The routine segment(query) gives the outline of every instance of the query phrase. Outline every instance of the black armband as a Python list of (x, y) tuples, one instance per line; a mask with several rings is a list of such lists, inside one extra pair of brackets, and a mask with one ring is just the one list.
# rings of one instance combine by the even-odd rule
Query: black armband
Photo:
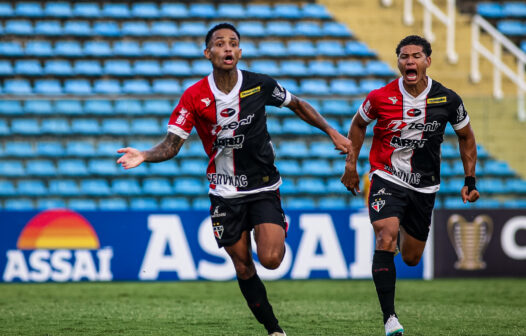
[(468, 187), (468, 196), (470, 192), (474, 190), (478, 190), (477, 189), (475, 185), (476, 183), (476, 178), (473, 176), (466, 176), (465, 179), (465, 183), (464, 185)]

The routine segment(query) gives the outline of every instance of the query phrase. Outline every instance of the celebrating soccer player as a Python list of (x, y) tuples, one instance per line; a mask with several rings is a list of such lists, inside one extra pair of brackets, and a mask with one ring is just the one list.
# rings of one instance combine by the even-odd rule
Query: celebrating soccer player
[(133, 148), (122, 148), (117, 151), (125, 154), (116, 161), (127, 169), (135, 167), (144, 162), (158, 162), (174, 158), (194, 126), (209, 157), (207, 176), (210, 183), (209, 194), (211, 205), (210, 211), (214, 233), (219, 247), (224, 247), (234, 264), (240, 289), (256, 319), (266, 328), (269, 335), (278, 336), (285, 335), (268, 300), (265, 287), (258, 275), (252, 258), (250, 233), (253, 229), (260, 263), (269, 270), (278, 268), (285, 254), (285, 240), (287, 225), (281, 205), (279, 190), (281, 179), (274, 163), (274, 151), (266, 125), (265, 105), (286, 106), (296, 113), (303, 120), (327, 133), (337, 150), (346, 155), (350, 150), (350, 140), (333, 129), (312, 106), (290, 93), (269, 76), (236, 69), (241, 56), (240, 35), (232, 24), (222, 23), (213, 27), (206, 35), (204, 55), (212, 63), (213, 73), (199, 81), (184, 92), (169, 121), (168, 132), (164, 140), (149, 150), (143, 152)]
[(413, 35), (402, 39), (396, 49), (399, 70), (402, 76), (381, 88), (370, 92), (352, 121), (348, 136), (352, 142), (352, 149), (347, 157), (345, 171), (340, 181), (355, 195), (360, 191), (356, 164), (357, 156), (363, 143), (367, 125), (376, 119), (372, 145), (369, 157), (371, 182), (368, 200), (369, 215), (376, 235), (376, 241), (372, 267), (372, 275), (383, 314), (386, 336), (402, 336), (404, 331), (394, 307), (396, 274), (394, 258), (398, 242), (403, 260), (409, 266), (417, 266), (423, 253), (429, 232), (436, 193), (440, 184), (440, 148), (447, 122), (451, 124), (457, 135), (465, 174), (465, 184), (460, 193), (464, 202), (475, 202), (480, 196), (475, 186), (476, 143), (466, 110), (460, 97), (454, 92), (426, 75), (426, 70), (431, 64), (431, 45), (424, 38)]

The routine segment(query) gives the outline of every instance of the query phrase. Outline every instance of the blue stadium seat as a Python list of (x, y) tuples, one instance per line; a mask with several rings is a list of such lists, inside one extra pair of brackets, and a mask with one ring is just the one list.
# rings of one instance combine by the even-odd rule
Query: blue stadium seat
[(77, 17), (96, 18), (100, 17), (101, 13), (98, 3), (93, 3), (75, 2), (73, 5), (73, 16)]
[(287, 37), (291, 37), (295, 35), (293, 27), (291, 23), (287, 21), (270, 21), (267, 23), (266, 30), (267, 34), (273, 36)]
[(146, 36), (150, 35), (150, 29), (147, 23), (143, 21), (126, 21), (122, 23), (121, 31), (122, 35), (127, 36), (140, 36), (138, 37)]
[(371, 56), (375, 56), (376, 54), (374, 51), (370, 50), (366, 44), (362, 42), (358, 41), (349, 41), (345, 43), (345, 48), (347, 55), (356, 56), (360, 56), (364, 57)]
[(35, 81), (34, 88), (34, 93), (38, 94), (53, 95), (59, 95), (63, 93), (63, 92), (60, 81), (55, 79), (40, 79)]
[(180, 164), (180, 170), (182, 175), (198, 176), (202, 176), (206, 170), (208, 165), (206, 160), (196, 159), (185, 159), (187, 160), (183, 160)]
[(103, 156), (107, 156), (114, 157), (118, 155), (117, 150), (125, 147), (123, 142), (122, 141), (110, 140), (104, 140), (106, 141), (101, 141), (97, 143), (96, 150), (97, 155), (102, 157)]
[(11, 177), (18, 176), (25, 176), (26, 172), (23, 165), (21, 161), (15, 160), (7, 160), (3, 159), (0, 163), (0, 175), (3, 176), (7, 176)]
[(206, 192), (207, 188), (206, 188), (201, 180), (196, 178), (192, 178), (176, 177), (174, 185), (174, 192), (181, 195), (200, 195)]
[[(81, 104), (80, 101), (76, 100), (57, 100), (59, 101), (55, 101), (53, 109), (54, 112), (59, 114), (72, 115), (79, 115), (83, 114), (83, 109)], [(48, 112), (51, 113), (51, 111)]]
[(160, 17), (160, 14), (159, 9), (155, 3), (133, 3), (132, 5), (131, 12), (132, 16), (139, 18), (154, 19)]
[(152, 92), (151, 86), (150, 85), (148, 81), (143, 79), (132, 79), (128, 80), (124, 80), (123, 83), (122, 91), (125, 93), (134, 94), (148, 94)]
[(14, 100), (0, 100), (0, 114), (7, 115), (19, 115), (23, 113), (22, 105), (20, 101)]
[(131, 99), (126, 99), (124, 100), (119, 100), (115, 102), (115, 113), (119, 114), (138, 115), (142, 115), (143, 111), (141, 103), (139, 100)]
[(508, 192), (512, 192), (520, 194), (526, 194), (526, 180), (523, 180), (519, 178), (507, 178), (505, 181), (505, 188)]
[(156, 118), (141, 118), (139, 119), (133, 119), (131, 122), (131, 133), (138, 135), (158, 135), (162, 133), (161, 128)]
[(215, 8), (213, 4), (209, 3), (194, 3), (189, 5), (189, 14), (191, 17), (212, 19), (216, 17), (217, 13)]
[(522, 2), (504, 2), (502, 5), (502, 11), (505, 17), (509, 17), (526, 18), (526, 3)]
[(497, 209), (501, 209), (503, 204), (498, 199), (486, 198), (482, 198), (477, 201), (478, 202), (473, 203), (474, 208), (486, 208), (484, 209), (490, 208)]
[(503, 202), (502, 201), (502, 206), (506, 208), (519, 209), (525, 209), (526, 207), (526, 199), (514, 199), (510, 200), (507, 200)]
[(49, 183), (49, 191), (51, 195), (69, 196), (78, 195), (80, 192), (78, 184), (75, 180), (67, 179), (59, 179), (57, 180), (51, 180)]
[(45, 62), (44, 67), (44, 72), (46, 75), (63, 76), (72, 76), (73, 74), (73, 69), (71, 66), (70, 62), (65, 60), (49, 60)]
[(97, 210), (97, 205), (94, 199), (80, 198), (76, 198), (74, 199), (69, 199), (67, 203), (67, 207), (74, 210), (81, 211), (93, 211)]
[(329, 86), (328, 86), (326, 81), (322, 79), (305, 79), (300, 81), (300, 89), (303, 94), (307, 95), (311, 94), (312, 95), (328, 95), (330, 92)]
[(183, 3), (168, 3), (164, 2), (166, 3), (161, 3), (161, 16), (170, 18), (179, 19), (187, 18), (189, 16), (187, 6)]
[(12, 199), (8, 199), (6, 200), (4, 205), (4, 209), (10, 211), (27, 211), (34, 210), (34, 204), (32, 200), (28, 198), (14, 198)]
[(188, 199), (184, 197), (163, 197), (161, 200), (160, 208), (163, 210), (188, 210), (191, 208), (190, 203)]
[(128, 60), (108, 60), (106, 61), (105, 61), (103, 69), (104, 69), (104, 73), (105, 75), (116, 76), (131, 76), (133, 73), (130, 63)]
[(246, 17), (246, 13), (244, 7), (240, 4), (231, 3), (227, 4), (219, 4), (218, 6), (217, 13), (217, 17), (227, 18), (234, 19), (242, 19)]
[(488, 175), (505, 176), (513, 176), (516, 174), (515, 173), (511, 168), (508, 163), (504, 161), (490, 160), (484, 164), (484, 173)]
[(76, 75), (83, 76), (99, 76), (103, 74), (103, 71), (99, 61), (93, 60), (77, 60), (74, 64), (74, 71)]
[[(96, 155), (95, 149), (93, 143), (90, 141), (83, 140), (81, 141), (68, 141), (66, 148), (66, 156), (86, 157), (90, 157)], [(72, 124), (74, 128), (75, 120), (73, 120)], [(97, 122), (95, 119), (94, 122)], [(98, 122), (97, 124), (98, 127)]]
[[(106, 41), (86, 41), (84, 44), (84, 53), (88, 56), (99, 57), (103, 57), (112, 56), (113, 52), (108, 42)], [(69, 43), (71, 42), (66, 42)], [(115, 42), (118, 43), (120, 42)]]
[(310, 41), (303, 40), (299, 41), (294, 41), (294, 40), (288, 42), (288, 51), (289, 55), (294, 56), (307, 57), (316, 56), (318, 52), (315, 47), (313, 43)]
[(79, 159), (63, 159), (57, 162), (57, 171), (59, 175), (74, 176), (87, 176), (88, 172), (87, 168), (83, 160)]
[(304, 18), (326, 19), (330, 19), (332, 18), (326, 7), (320, 4), (312, 3), (305, 3), (302, 8), (302, 13)]
[(318, 54), (328, 56), (337, 56), (342, 57), (346, 55), (346, 51), (341, 42), (336, 40), (321, 40), (323, 41), (318, 41), (317, 46), (317, 48)]
[(337, 210), (346, 209), (347, 207), (346, 203), (344, 198), (338, 197), (320, 197), (318, 201), (318, 208), (323, 209), (333, 209)]
[(36, 145), (36, 154), (40, 156), (51, 157), (60, 157), (64, 155), (64, 148), (60, 142), (56, 141), (39, 141)]
[(62, 134), (68, 134), (70, 133), (70, 129), (69, 124), (67, 120), (62, 118), (52, 118), (48, 119), (43, 119), (41, 125), (41, 132), (45, 134), (55, 134), (57, 135)]
[[(36, 35), (56, 36), (60, 36), (63, 32), (62, 26), (59, 21), (55, 20), (46, 20), (44, 21), (37, 21), (35, 24), (34, 30)], [(69, 31), (65, 30), (65, 31), (69, 33)]]
[(304, 62), (300, 60), (283, 60), (280, 65), (280, 69), (279, 73), (283, 75), (292, 76), (304, 76), (308, 74), (307, 67), (306, 67)]
[(282, 157), (303, 158), (308, 157), (309, 153), (305, 142), (299, 141), (292, 141), (282, 140), (278, 148), (278, 155)]
[(200, 141), (191, 141), (193, 142), (189, 142), (188, 151), (188, 156), (194, 157), (198, 157), (209, 160), (208, 159), (208, 157), (207, 157), (202, 144)]
[(130, 209), (135, 210), (156, 210), (159, 208), (159, 204), (155, 198), (141, 197), (143, 198), (135, 198), (130, 201)]
[(178, 41), (173, 43), (172, 48), (172, 52), (174, 56), (176, 56), (186, 58), (196, 58), (202, 56), (202, 50), (200, 50), (196, 44), (196, 43), (189, 41)]
[(162, 74), (162, 71), (159, 62), (151, 60), (145, 60), (143, 61), (136, 61), (133, 68), (133, 72), (135, 75), (146, 76), (158, 76)]
[[(58, 56), (73, 57), (80, 57), (84, 55), (84, 53), (79, 42), (77, 41), (57, 41), (55, 44), (54, 52), (52, 50), (50, 55), (54, 53), (54, 55)], [(89, 43), (94, 43), (92, 42), (86, 42)]]
[(338, 115), (349, 116), (353, 115), (356, 111), (352, 109), (351, 105), (348, 100), (327, 99), (322, 101), (322, 105), (321, 109), (324, 114), (331, 114)]
[(177, 95), (182, 93), (181, 87), (178, 81), (174, 79), (157, 79), (153, 81), (153, 85), (152, 90), (154, 93), (163, 94)]
[(146, 100), (144, 103), (144, 113), (152, 115), (166, 115), (170, 113), (173, 109), (175, 107), (167, 100)]
[(198, 37), (205, 36), (208, 31), (208, 29), (204, 22), (200, 21), (185, 21), (181, 23), (179, 27), (179, 31), (180, 35), (185, 36), (193, 36)]
[(143, 182), (143, 194), (148, 195), (169, 195), (173, 194), (173, 189), (171, 185), (170, 180), (166, 178), (146, 178)]
[[(281, 78), (279, 81), (280, 85), (285, 88), (290, 92), (296, 94), (301, 93), (300, 87), (298, 85), (296, 80), (295, 79), (285, 78)], [(288, 113), (286, 114), (290, 114), (292, 113)]]
[(313, 134), (315, 128), (311, 126), (297, 117), (293, 117), (291, 118), (287, 118), (283, 119), (282, 126), (282, 132), (285, 134), (308, 135)]
[(106, 196), (110, 194), (110, 188), (108, 182), (104, 179), (84, 179), (80, 181), (80, 187), (81, 193), (85, 195), (100, 196)]
[(276, 118), (269, 117), (267, 120), (267, 128), (268, 132), (272, 135), (275, 135), (282, 134), (282, 128), (280, 120)]
[(119, 26), (117, 22), (113, 21), (96, 21), (93, 25), (93, 30), (92, 30), (95, 35), (100, 35), (106, 37), (117, 37), (121, 36), (121, 34)]
[(103, 79), (99, 80), (95, 80), (93, 90), (95, 93), (104, 94), (120, 94), (122, 90), (119, 81), (115, 79)]
[(307, 210), (316, 208), (315, 202), (312, 198), (300, 197), (290, 197), (286, 200), (285, 205), (286, 210), (287, 209), (296, 210)]
[(384, 80), (376, 79), (361, 79), (359, 85), (360, 89), (362, 93), (367, 93), (371, 91), (382, 87), (386, 84)]
[(111, 102), (107, 100), (89, 100), (87, 101), (86, 101), (84, 106), (84, 110), (86, 114), (108, 115), (113, 115), (114, 111), (113, 106)]
[(497, 178), (482, 178), (477, 181), (477, 187), (481, 193), (486, 193), (490, 194), (497, 193), (504, 193), (508, 192), (505, 187), (501, 179)]
[(5, 42), (0, 41), (0, 55), (13, 57), (16, 56), (22, 56), (24, 53), (24, 49), (23, 51), (22, 46), (19, 41), (3, 41)]
[(191, 86), (193, 85), (202, 79), (203, 78), (197, 77), (190, 77), (192, 78), (187, 78), (182, 80), (182, 89), (183, 91), (187, 89)]
[(37, 60), (17, 60), (16, 62), (15, 60), (15, 65), (14, 69), (16, 74), (20, 75), (33, 76), (37, 76), (42, 75), (43, 71), (40, 62)]
[(88, 80), (82, 79), (67, 79), (64, 83), (64, 92), (66, 93), (78, 95), (87, 95), (92, 93), (92, 89), (90, 84)]
[(170, 21), (155, 21), (151, 23), (151, 27), (150, 31), (151, 35), (156, 36), (165, 36), (174, 37), (178, 36), (178, 30), (177, 26), (174, 22)]
[(368, 74), (379, 76), (395, 76), (396, 74), (391, 68), (389, 65), (382, 61), (372, 60), (371, 60), (367, 62), (366, 66), (366, 70)]
[(64, 27), (64, 33), (65, 31), (68, 35), (79, 36), (88, 36), (92, 35), (92, 29), (90, 24), (88, 21), (76, 20), (70, 20), (65, 22)]
[[(254, 42), (250, 41), (243, 41), (242, 46), (241, 44), (243, 58), (252, 58), (260, 56), (260, 55), (259, 51)], [(249, 69), (246, 67), (243, 68), (240, 64), (243, 62), (239, 62), (238, 64), (238, 68), (247, 69)]]
[[(444, 177), (450, 177), (456, 175), (453, 171), (452, 167), (449, 163), (448, 161), (444, 160), (441, 161), (440, 170), (440, 175)], [(439, 190), (443, 191), (441, 186), (441, 189)]]
[(8, 79), (4, 80), (4, 93), (11, 94), (30, 94), (32, 91), (29, 81), (24, 79)]
[(196, 76), (206, 76), (212, 72), (212, 66), (210, 61), (208, 60), (196, 60), (192, 62), (192, 74)]
[(128, 5), (124, 3), (104, 3), (103, 6), (101, 15), (105, 17), (116, 18), (127, 18), (131, 17)]
[(330, 21), (328, 22), (324, 22), (323, 25), (323, 32), (325, 36), (346, 37), (350, 37), (353, 35), (349, 28), (345, 25), (341, 23), (337, 22)]
[(333, 76), (338, 74), (334, 65), (331, 61), (325, 60), (315, 60), (309, 62), (308, 71), (309, 74), (312, 74), (318, 76)]
[(114, 159), (91, 159), (88, 163), (88, 170), (90, 174), (99, 175), (115, 175), (119, 174), (119, 170), (117, 169), (117, 165)]
[(40, 130), (39, 123), (37, 119), (13, 119), (11, 122), (11, 131), (13, 134), (22, 135), (36, 135), (40, 134)]
[(56, 198), (46, 198), (44, 199), (37, 199), (37, 209), (45, 210), (50, 209), (66, 208), (65, 202), (64, 200)]
[(210, 201), (208, 198), (204, 197), (198, 197), (192, 200), (192, 209), (195, 210), (200, 210), (202, 211), (211, 209), (210, 208)]
[[(3, 136), (10, 135), (11, 131), (9, 126), (8, 125), (5, 119), (0, 119), (0, 136)], [(2, 150), (0, 146), (0, 148), (0, 156)]]
[[(331, 163), (327, 160), (321, 159), (314, 159), (312, 160), (307, 160), (303, 161), (302, 166), (302, 170), (305, 175), (322, 176), (328, 176), (332, 175)], [(330, 146), (329, 149), (333, 149)]]
[[(310, 154), (314, 157), (321, 158), (340, 158), (341, 156), (338, 152), (334, 150), (334, 146), (331, 142), (325, 141), (315, 141), (310, 144), (310, 151), (309, 149)], [(328, 165), (326, 168), (329, 167)]]
[(24, 104), (24, 112), (29, 114), (33, 114), (48, 115), (54, 113), (54, 109), (52, 108), (51, 103), (49, 100), (27, 100)]
[(484, 17), (489, 18), (501, 18), (505, 17), (505, 15), (503, 11), (502, 4), (494, 2), (480, 2), (476, 4), (478, 5), (476, 10), (478, 14)]
[(189, 61), (181, 60), (171, 60), (167, 61), (163, 62), (162, 70), (166, 75), (181, 76), (190, 76), (192, 72), (191, 68), (188, 62)]
[(126, 200), (122, 198), (110, 197), (112, 198), (107, 198), (99, 199), (98, 206), (99, 209), (105, 211), (123, 211), (128, 209), (128, 204)]
[(175, 160), (167, 160), (169, 161), (165, 161), (153, 164), (150, 167), (150, 174), (153, 175), (172, 176), (177, 175), (180, 171), (179, 167), (177, 165)]
[(323, 33), (319, 23), (312, 21), (300, 21), (296, 23), (294, 27), (295, 35), (301, 36), (314, 37), (318, 37), (323, 35)]
[(29, 35), (33, 34), (34, 30), (31, 21), (27, 20), (8, 20), (6, 21), (5, 22), (5, 34), (22, 35)]
[(72, 11), (69, 3), (67, 2), (47, 2), (45, 6), (44, 13), (45, 16), (51, 17), (55, 17), (66, 18), (72, 16)]
[[(288, 56), (289, 52), (283, 43), (283, 42), (276, 40), (270, 40), (266, 41), (263, 41), (259, 43), (259, 54), (262, 56), (279, 57), (283, 57)], [(244, 51), (244, 43), (242, 47)]]
[(330, 90), (333, 94), (342, 95), (357, 95), (361, 93), (362, 92), (356, 83), (356, 81), (352, 79), (334, 79), (333, 81), (332, 79), (330, 86)]
[(142, 191), (138, 182), (136, 179), (124, 178), (121, 178), (112, 180), (111, 189), (111, 193), (118, 195), (138, 195), (142, 193)]
[(0, 3), (0, 17), (10, 17), (14, 16), (14, 12), (13, 8), (10, 3), (2, 2), (4, 3)]
[[(263, 23), (259, 21), (241, 21), (238, 27), (237, 27), (239, 31), (242, 36), (257, 37), (262, 37), (266, 35), (266, 30)], [(244, 52), (244, 42), (243, 41), (242, 46)]]
[(337, 179), (328, 179), (326, 187), (326, 192), (330, 194), (336, 194), (347, 195), (350, 193), (349, 192), (341, 182), (339, 178)]
[(274, 18), (274, 14), (271, 8), (268, 4), (254, 4), (248, 3), (246, 7), (246, 15), (248, 18), (269, 19)]
[(102, 132), (106, 134), (117, 135), (121, 135), (128, 134), (130, 131), (129, 123), (127, 119), (104, 119), (102, 122)]
[(80, 118), (82, 119), (73, 119), (71, 123), (71, 132), (76, 134), (91, 135), (96, 135), (100, 134), (100, 126), (97, 120), (96, 119), (88, 118), (90, 119), (84, 118)]
[(297, 189), (296, 184), (293, 179), (289, 178), (282, 178), (282, 183), (279, 189), (281, 195), (292, 195), (297, 194)]
[(512, 36), (521, 36), (526, 35), (526, 24), (520, 21), (516, 20), (502, 20), (497, 23), (497, 28), (502, 34)]
[(171, 55), (171, 52), (169, 47), (167, 43), (162, 41), (147, 41), (143, 43), (142, 47), (143, 47), (142, 51), (144, 55), (148, 56), (161, 57), (167, 57)]
[(277, 2), (274, 6), (274, 17), (278, 18), (291, 19), (298, 19), (302, 18), (303, 14), (298, 5), (289, 3), (282, 4), (278, 3)]
[(280, 160), (276, 163), (279, 170), (282, 175), (291, 176), (298, 176), (303, 174), (303, 173), (300, 166), (298, 161), (296, 160)]

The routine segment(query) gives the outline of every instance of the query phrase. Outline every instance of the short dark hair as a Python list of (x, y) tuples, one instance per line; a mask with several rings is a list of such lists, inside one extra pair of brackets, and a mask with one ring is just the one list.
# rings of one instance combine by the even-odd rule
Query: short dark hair
[(427, 57), (431, 56), (432, 51), (430, 43), (424, 38), (420, 36), (416, 35), (409, 35), (400, 41), (396, 49), (396, 52), (397, 58), (400, 54), (401, 48), (408, 45), (415, 45), (423, 47), (423, 51)]
[(237, 36), (239, 40), (241, 39), (240, 34), (234, 25), (233, 25), (229, 23), (225, 22), (216, 25), (209, 30), (205, 38), (205, 46), (208, 47), (208, 45), (211, 39), (214, 32), (221, 29), (229, 29), (236, 33)]

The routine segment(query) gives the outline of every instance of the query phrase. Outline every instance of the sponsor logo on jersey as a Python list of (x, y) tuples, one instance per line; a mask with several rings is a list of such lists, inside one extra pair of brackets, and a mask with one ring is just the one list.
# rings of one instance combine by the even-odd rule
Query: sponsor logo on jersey
[(186, 117), (187, 119), (188, 112), (185, 108), (181, 108), (180, 112), (179, 110), (179, 115), (176, 120), (176, 124), (181, 125), (183, 125), (186, 121)]
[(385, 195), (392, 195), (391, 193), (387, 193), (385, 192), (385, 188), (383, 188), (379, 190), (374, 194), (373, 193), (373, 198), (374, 196)]
[(257, 86), (257, 87), (243, 91), (240, 94), (240, 98), (244, 98), (259, 92), (261, 91), (261, 86)]
[(272, 95), (275, 98), (279, 100), (284, 101), (285, 99), (285, 94), (286, 96), (285, 90), (278, 82), (277, 85), (274, 89)]
[(388, 97), (389, 101), (390, 99), (393, 105), (396, 104), (398, 100), (396, 96), (391, 96), (393, 97)]
[(430, 98), (427, 99), (427, 104), (434, 104), (443, 103), (447, 102), (447, 97), (445, 96), (442, 97)]
[(407, 116), (412, 117), (416, 117), (422, 114), (422, 111), (418, 109), (411, 109), (406, 112)]
[(466, 111), (465, 113), (464, 105), (461, 103), (457, 109), (457, 122), (458, 122), (462, 121), (465, 117)]
[(395, 148), (409, 148), (414, 149), (419, 148), (423, 148), (425, 144), (427, 141), (427, 139), (407, 139), (401, 138), (397, 136), (393, 136), (390, 141), (390, 145)]
[(395, 131), (408, 130), (418, 130), (427, 132), (431, 132), (435, 131), (439, 128), (441, 124), (439, 122), (435, 121), (434, 121), (430, 123), (410, 123), (408, 124), (400, 120), (394, 120), (389, 123), (387, 129)]
[(215, 125), (212, 129), (211, 133), (213, 134), (211, 135), (215, 135), (219, 134), (222, 130), (235, 130), (241, 126), (251, 124), (254, 114), (250, 114), (246, 118), (239, 121), (233, 121), (225, 125)]
[(210, 104), (211, 102), (211, 100), (209, 98), (204, 98), (200, 100), (206, 105), (207, 108)]
[(384, 207), (385, 203), (385, 200), (382, 200), (380, 197), (379, 199), (375, 199), (375, 201), (371, 203), (371, 206), (375, 211), (380, 212), (380, 210)]
[(207, 176), (208, 179), (211, 184), (220, 185), (230, 185), (236, 187), (246, 187), (248, 184), (248, 180), (246, 175), (231, 175), (216, 173), (208, 173)]
[(225, 117), (225, 118), (233, 116), (236, 112), (236, 110), (232, 108), (226, 108), (220, 112), (220, 116)]
[(212, 215), (210, 216), (213, 218), (224, 217), (226, 216), (226, 212), (219, 212), (219, 210), (220, 206), (216, 206)]
[(219, 138), (215, 140), (213, 144), (214, 148), (231, 148), (238, 149), (243, 147), (244, 138), (244, 134), (241, 134), (236, 136), (232, 137)]
[(213, 222), (213, 228), (214, 234), (216, 238), (221, 239), (224, 231), (224, 227), (218, 222)]
[(393, 175), (398, 177), (399, 178), (403, 181), (412, 185), (417, 185), (420, 183), (421, 175), (420, 173), (410, 173), (402, 171), (397, 170), (394, 168), (390, 166), (385, 166), (383, 167)]

